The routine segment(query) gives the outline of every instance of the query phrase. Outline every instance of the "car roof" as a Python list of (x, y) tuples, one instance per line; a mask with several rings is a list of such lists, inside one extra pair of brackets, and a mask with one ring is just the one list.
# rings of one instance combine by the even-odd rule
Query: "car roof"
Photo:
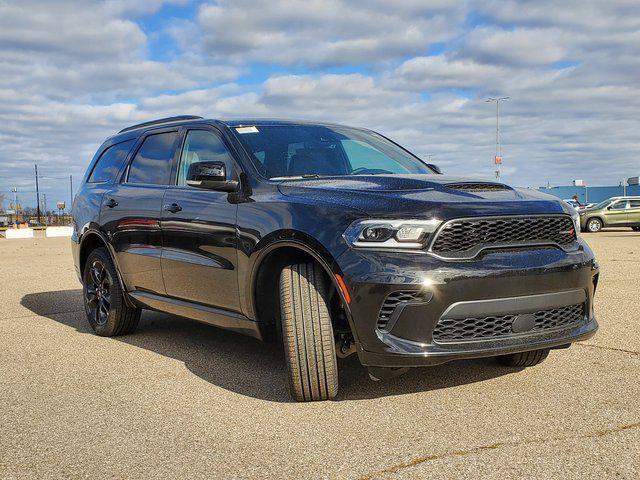
[(622, 200), (639, 200), (640, 196), (614, 196), (600, 202), (596, 202), (599, 203), (606, 202), (610, 202)]
[(177, 116), (157, 119), (129, 126), (110, 136), (105, 140), (111, 143), (116, 143), (139, 137), (143, 133), (155, 129), (188, 124), (205, 124), (220, 125), (232, 128), (243, 126), (265, 126), (294, 125), (309, 125), (322, 126), (345, 127), (342, 125), (325, 122), (293, 119), (257, 118), (242, 118), (222, 119), (206, 118), (189, 115)]
[(239, 119), (233, 118), (235, 119), (222, 119), (217, 121), (230, 127), (249, 126), (257, 126), (261, 125), (265, 126), (296, 125), (308, 125), (331, 126), (346, 126), (334, 123), (318, 121), (295, 119), (269, 118), (245, 118)]

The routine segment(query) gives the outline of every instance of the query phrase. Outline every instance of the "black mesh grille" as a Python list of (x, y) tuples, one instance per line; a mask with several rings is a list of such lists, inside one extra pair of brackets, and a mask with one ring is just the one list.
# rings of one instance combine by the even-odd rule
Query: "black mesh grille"
[(495, 191), (512, 190), (507, 186), (502, 184), (496, 183), (470, 182), (466, 182), (462, 183), (454, 183), (446, 184), (445, 186), (450, 189), (465, 191)]
[(388, 295), (381, 307), (377, 322), (377, 328), (381, 330), (385, 330), (392, 315), (398, 305), (404, 302), (406, 303), (411, 302), (419, 302), (423, 300), (425, 295), (424, 292), (414, 291), (397, 291)]
[[(499, 316), (491, 316), (479, 318), (449, 319), (444, 318), (440, 319), (433, 333), (433, 340), (439, 343), (456, 342), (473, 340), (492, 339), (505, 336), (517, 335), (512, 328), (514, 320), (521, 314), (510, 314)], [(584, 304), (577, 304), (569, 306), (532, 312), (535, 317), (534, 327), (530, 331), (518, 333), (523, 334), (567, 326), (582, 321), (584, 314)]]
[(523, 246), (535, 244), (556, 244), (562, 246), (572, 245), (576, 240), (576, 233), (572, 219), (567, 216), (556, 216), (522, 217), (512, 217), (465, 219), (455, 220), (447, 223), (438, 233), (430, 251), (445, 257), (458, 258), (475, 256), (482, 249), (488, 247), (500, 247)]

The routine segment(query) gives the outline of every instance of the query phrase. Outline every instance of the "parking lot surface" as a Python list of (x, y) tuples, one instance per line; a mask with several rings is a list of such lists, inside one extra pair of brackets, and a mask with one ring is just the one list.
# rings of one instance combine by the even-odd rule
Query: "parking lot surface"
[(595, 309), (601, 327), (595, 338), (552, 353), (542, 365), (523, 370), (498, 367), (489, 359), (459, 362), (415, 370), (385, 383), (372, 383), (354, 356), (340, 363), (341, 391), (336, 401), (306, 404), (292, 403), (287, 392), (283, 356), (280, 348), (191, 321), (154, 312), (144, 312), (138, 331), (126, 337), (102, 338), (92, 334), (84, 316), (80, 286), (72, 266), (69, 238), (0, 239), (0, 478), (355, 478), (640, 478), (640, 234), (625, 229), (586, 236), (602, 267)]

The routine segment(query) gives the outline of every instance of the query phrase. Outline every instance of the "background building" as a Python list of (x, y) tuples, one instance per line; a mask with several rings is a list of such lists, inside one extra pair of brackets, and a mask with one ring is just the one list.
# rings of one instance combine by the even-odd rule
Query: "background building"
[(626, 184), (622, 184), (617, 186), (596, 186), (580, 185), (581, 181), (574, 181), (574, 185), (567, 186), (545, 187), (539, 187), (540, 191), (550, 194), (562, 199), (569, 199), (576, 195), (581, 203), (597, 203), (615, 196), (640, 196), (640, 186), (637, 181), (638, 177), (632, 177), (627, 180)]

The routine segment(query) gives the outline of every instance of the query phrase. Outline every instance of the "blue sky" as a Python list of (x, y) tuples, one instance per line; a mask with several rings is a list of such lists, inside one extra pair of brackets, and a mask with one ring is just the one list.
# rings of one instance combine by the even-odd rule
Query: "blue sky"
[(613, 184), (640, 173), (638, 129), (640, 105), (640, 5), (636, 0), (582, 1), (406, 0), (398, 3), (379, 0), (272, 0), (166, 1), (12, 0), (0, 3), (0, 194), (16, 186), (23, 204), (34, 204), (33, 166), (36, 162), (44, 177), (40, 187), (48, 196), (48, 203), (68, 199), (67, 176), (79, 180), (98, 145), (111, 133), (129, 124), (169, 115), (191, 113), (212, 117), (275, 116), (325, 120), (372, 128), (393, 138), (421, 156), (431, 155), (446, 173), (490, 177), (493, 171), (495, 109), (484, 101), (488, 96), (507, 95), (512, 98), (502, 106), (503, 179), (513, 185), (530, 186), (566, 184), (579, 177), (592, 185)]

